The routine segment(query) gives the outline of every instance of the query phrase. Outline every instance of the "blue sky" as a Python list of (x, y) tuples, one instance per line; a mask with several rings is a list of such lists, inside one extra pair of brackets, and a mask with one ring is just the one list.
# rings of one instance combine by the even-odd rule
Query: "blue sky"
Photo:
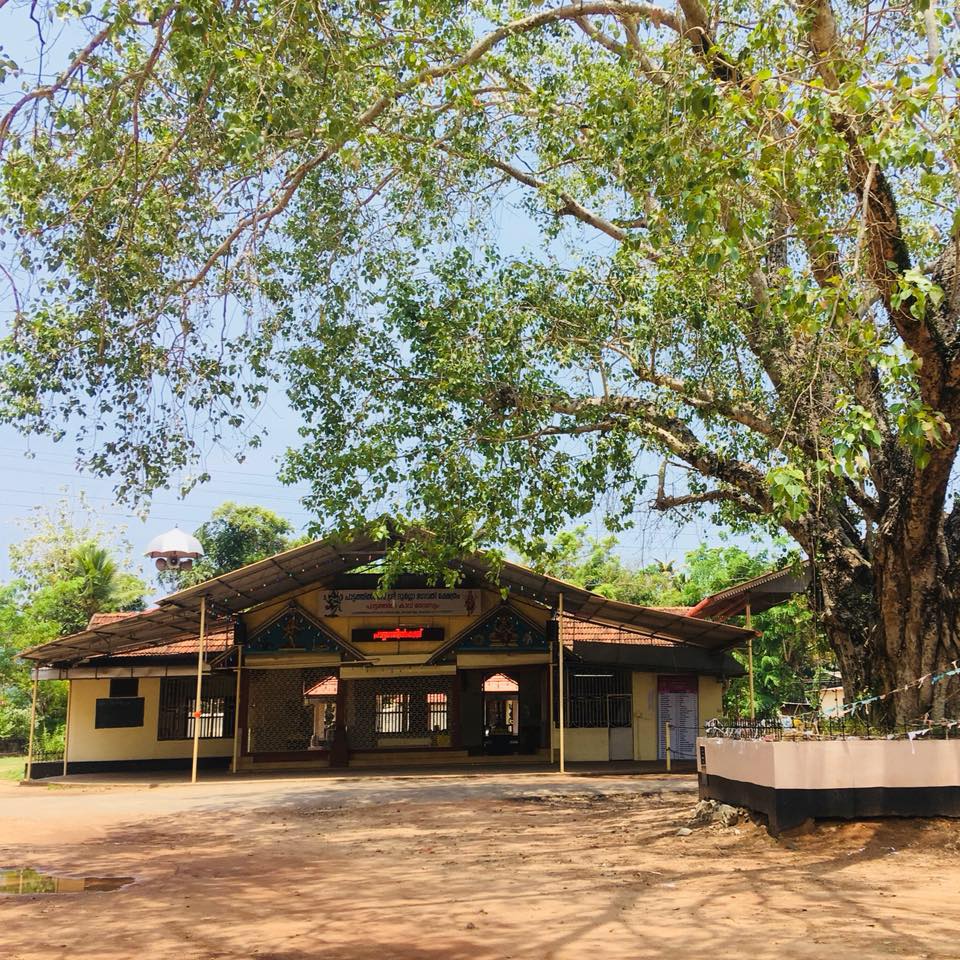
[[(123, 525), (137, 555), (152, 537), (175, 525), (191, 530), (208, 517), (214, 507), (226, 500), (261, 504), (288, 518), (299, 531), (314, 519), (299, 503), (299, 489), (282, 486), (276, 479), (277, 464), (286, 446), (297, 443), (297, 420), (286, 407), (282, 391), (278, 389), (257, 416), (270, 430), (263, 446), (238, 465), (229, 448), (207, 451), (204, 465), (213, 479), (181, 500), (173, 490), (158, 493), (145, 517), (136, 516), (115, 500), (112, 480), (92, 477), (78, 471), (69, 438), (58, 444), (44, 438), (24, 438), (12, 426), (0, 426), (0, 582), (9, 575), (8, 548), (24, 536), (21, 520), (32, 511), (51, 507), (64, 496), (77, 503), (82, 494), (109, 525)], [(657, 560), (678, 560), (702, 542), (719, 543), (719, 532), (704, 520), (679, 528), (657, 513), (639, 515), (637, 527), (621, 537), (621, 552), (630, 563), (644, 564)], [(28, 75), (35, 78), (39, 67), (36, 52), (36, 26), (29, 18), (29, 3), (13, 0), (0, 11), (1, 50), (18, 62)], [(510, 248), (518, 253), (523, 247), (540, 248), (543, 242), (532, 224), (516, 210), (504, 205), (500, 226), (502, 236), (510, 238)], [(52, 73), (69, 50), (71, 37), (63, 33), (47, 52), (42, 73)], [(0, 87), (0, 109), (18, 95), (20, 80), (13, 80)], [(0, 324), (10, 319), (12, 307), (9, 291), (0, 289)], [(588, 521), (594, 535), (603, 535), (600, 511)], [(655, 473), (656, 463), (637, 465), (647, 473)], [(58, 26), (46, 27), (55, 38)]]

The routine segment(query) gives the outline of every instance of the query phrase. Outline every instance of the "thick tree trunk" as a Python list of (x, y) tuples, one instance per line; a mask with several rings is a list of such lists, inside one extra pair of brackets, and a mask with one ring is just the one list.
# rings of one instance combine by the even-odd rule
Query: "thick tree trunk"
[[(838, 532), (818, 537), (817, 590), (822, 601), (825, 630), (838, 659), (847, 699), (900, 690), (870, 709), (871, 720), (897, 726), (913, 725), (927, 717), (934, 720), (960, 717), (960, 683), (955, 679), (933, 683), (915, 681), (946, 671), (960, 656), (960, 591), (956, 586), (958, 560), (950, 546), (953, 538), (960, 542), (960, 517), (946, 520), (944, 508), (948, 467), (946, 462), (923, 471), (905, 464), (896, 488), (897, 496), (886, 498), (885, 509), (868, 549), (859, 549)], [(944, 460), (952, 459), (952, 451), (943, 450)], [(958, 537), (953, 537), (952, 525), (957, 527)]]
[(876, 689), (880, 680), (876, 673), (877, 664), (870, 653), (875, 650), (880, 619), (874, 588), (874, 577), (869, 561), (857, 551), (844, 544), (840, 538), (824, 537), (819, 550), (808, 550), (817, 560), (812, 588), (823, 610), (823, 625), (840, 669), (846, 699), (850, 700), (869, 690)]
[(874, 565), (880, 628), (878, 648), (875, 655), (883, 689), (906, 688), (892, 698), (892, 716), (897, 724), (910, 723), (928, 715), (931, 719), (939, 720), (945, 717), (947, 694), (955, 692), (956, 682), (914, 683), (917, 679), (944, 672), (959, 655), (958, 641), (957, 603), (953, 586), (947, 579), (947, 566), (943, 552), (935, 547), (917, 554), (894, 542), (882, 545), (877, 554)]

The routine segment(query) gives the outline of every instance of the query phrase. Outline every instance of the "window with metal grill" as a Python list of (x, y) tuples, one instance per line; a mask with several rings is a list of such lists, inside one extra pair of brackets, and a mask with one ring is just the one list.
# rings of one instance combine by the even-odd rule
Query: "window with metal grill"
[(616, 671), (571, 671), (567, 678), (567, 693), (566, 724), (570, 727), (626, 727), (631, 725), (631, 678), (629, 673)]
[(398, 693), (394, 694), (376, 694), (376, 732), (383, 734), (393, 734), (408, 733), (410, 729), (410, 695), (405, 693)]
[[(195, 678), (185, 677), (161, 678), (157, 739), (162, 740), (192, 739), (194, 735), (196, 682)], [(204, 676), (202, 683), (201, 694), (200, 739), (231, 738), (234, 732), (235, 698), (235, 681), (231, 675)]]
[(447, 694), (443, 692), (429, 692), (427, 696), (428, 718), (428, 728), (431, 733), (446, 733), (448, 728), (448, 701)]

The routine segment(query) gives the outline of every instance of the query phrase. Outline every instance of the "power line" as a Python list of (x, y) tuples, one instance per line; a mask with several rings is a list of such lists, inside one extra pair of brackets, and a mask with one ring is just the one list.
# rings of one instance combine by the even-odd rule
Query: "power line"
[[(189, 503), (185, 500), (177, 501), (151, 500), (151, 503), (163, 507), (175, 507), (179, 509), (213, 509), (221, 503)], [(71, 491), (28, 490), (8, 488), (6, 492), (10, 493), (46, 497), (62, 497)], [(257, 494), (258, 499), (271, 501), (289, 505), (297, 510), (304, 510), (299, 501), (288, 498), (280, 498)], [(116, 498), (82, 491), (84, 497), (91, 500), (104, 501), (118, 506)]]

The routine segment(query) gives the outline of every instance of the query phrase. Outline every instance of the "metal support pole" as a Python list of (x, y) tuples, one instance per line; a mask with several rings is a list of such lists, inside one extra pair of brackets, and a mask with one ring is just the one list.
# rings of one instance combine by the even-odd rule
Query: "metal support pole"
[(32, 768), (36, 718), (36, 713), (38, 693), (38, 671), (35, 666), (33, 673), (32, 700), (27, 759), (26, 770), (26, 779), (30, 781), (32, 774)]
[(70, 722), (70, 716), (72, 681), (67, 680), (68, 684), (66, 706), (66, 712), (64, 736), (63, 774), (66, 777), (68, 770), (68, 756), (69, 744)]
[(671, 773), (671, 750), (670, 723), (665, 721), (665, 751), (666, 771)]
[(565, 741), (564, 730), (565, 708), (564, 665), (564, 644), (563, 640), (564, 608), (563, 595), (562, 591), (559, 595), (558, 610), (558, 643), (559, 647), (558, 656), (559, 713), (559, 766), (561, 774), (565, 773)]
[[(754, 721), (756, 711), (754, 677), (753, 646), (753, 637), (748, 638), (748, 664), (749, 686), (749, 701), (750, 719)], [(748, 630), (752, 629), (751, 605), (748, 600), (745, 609), (745, 625)]]
[(235, 698), (234, 736), (233, 741), (233, 750), (231, 772), (235, 774), (238, 772), (238, 765), (240, 737), (240, 716), (241, 694), (241, 680), (243, 651), (241, 647), (237, 647), (237, 664)]
[(196, 691), (194, 718), (193, 745), (191, 783), (197, 783), (197, 778), (200, 732), (202, 713), (202, 684), (204, 653), (206, 606), (206, 596), (201, 597), (199, 640), (197, 666)]
[(553, 656), (551, 651), (548, 669), (549, 703), (549, 709), (548, 713), (550, 738), (549, 743), (550, 751), (549, 756), (550, 764), (552, 765), (554, 758), (555, 723), (554, 719), (555, 711), (554, 674)]

